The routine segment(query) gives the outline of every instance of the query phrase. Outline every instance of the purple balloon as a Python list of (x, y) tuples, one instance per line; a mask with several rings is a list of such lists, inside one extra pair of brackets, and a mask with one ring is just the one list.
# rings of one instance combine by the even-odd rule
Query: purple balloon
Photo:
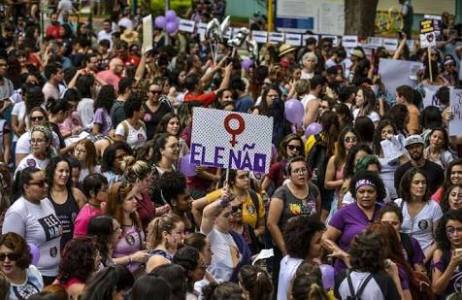
[(303, 105), (299, 100), (295, 99), (290, 99), (285, 102), (285, 112), (284, 110), (285, 117), (288, 121), (295, 125), (299, 125), (302, 124), (304, 115), (304, 109)]
[(168, 10), (165, 15), (166, 21), (169, 22), (173, 21), (177, 19), (177, 15), (176, 15), (175, 11), (171, 10)]
[(191, 163), (190, 162), (190, 154), (186, 154), (181, 158), (180, 165), (180, 170), (185, 176), (190, 177), (195, 176), (196, 174), (196, 165)]
[(37, 266), (40, 258), (40, 252), (39, 248), (35, 245), (31, 243), (28, 243), (30, 250), (30, 252), (32, 256), (32, 264), (35, 266)]
[(334, 269), (331, 265), (325, 264), (323, 264), (319, 266), (322, 274), (322, 278), (323, 288), (328, 291), (334, 287)]
[(168, 22), (167, 22), (166, 26), (166, 30), (168, 34), (172, 34), (176, 32), (177, 31), (179, 27), (179, 23), (175, 21), (170, 21)]
[(315, 135), (321, 132), (322, 128), (321, 124), (314, 122), (316, 123), (312, 123), (306, 128), (305, 133), (305, 137), (308, 137), (312, 135)]
[(249, 70), (250, 67), (253, 66), (254, 63), (252, 59), (248, 58), (244, 58), (246, 59), (243, 59), (241, 63), (241, 67), (245, 70)]
[(155, 25), (158, 29), (159, 28), (163, 29), (166, 25), (166, 18), (163, 16), (157, 16), (155, 19)]

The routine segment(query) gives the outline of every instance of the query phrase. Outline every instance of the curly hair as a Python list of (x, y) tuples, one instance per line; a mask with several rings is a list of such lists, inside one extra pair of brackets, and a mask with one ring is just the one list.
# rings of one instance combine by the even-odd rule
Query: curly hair
[(287, 253), (292, 257), (296, 258), (305, 259), (307, 255), (311, 245), (312, 240), (316, 232), (319, 232), (325, 230), (325, 225), (321, 222), (316, 217), (310, 216), (302, 216), (304, 215), (290, 218), (287, 223), (284, 229), (283, 236), (285, 244), (287, 249)]
[(114, 143), (108, 146), (104, 152), (103, 155), (101, 163), (101, 170), (102, 172), (113, 171), (114, 166), (114, 162), (116, 158), (116, 154), (117, 150), (121, 150), (125, 151), (128, 155), (132, 155), (133, 153), (132, 149), (130, 147), (127, 143), (123, 142), (114, 142)]
[(462, 184), (457, 184), (455, 185), (450, 185), (444, 192), (444, 194), (442, 198), (441, 197), (440, 205), (443, 213), (445, 213), (450, 210), (449, 197), (451, 193), (454, 188), (462, 188)]
[(405, 173), (401, 179), (399, 186), (399, 194), (403, 200), (403, 201), (408, 202), (410, 201), (412, 197), (410, 189), (411, 189), (411, 184), (413, 179), (416, 174), (420, 174), (425, 178), (426, 184), (426, 190), (423, 199), (424, 201), (428, 201), (430, 198), (429, 184), (427, 175), (425, 171), (425, 170), (419, 168), (413, 167), (405, 172)]
[(158, 185), (161, 192), (161, 195), (168, 204), (172, 206), (172, 200), (175, 200), (177, 196), (186, 192), (187, 186), (186, 179), (184, 175), (180, 172), (176, 171), (166, 172), (160, 177)]
[(350, 192), (352, 196), (356, 199), (356, 189), (357, 191), (356, 185), (359, 181), (364, 180), (370, 181), (375, 187), (377, 194), (376, 202), (383, 202), (383, 200), (386, 196), (386, 192), (384, 184), (382, 180), (379, 175), (374, 172), (368, 171), (360, 171), (360, 172), (354, 175), (351, 181), (350, 186)]
[(366, 153), (371, 155), (373, 154), (371, 148), (366, 144), (361, 144), (363, 143), (355, 145), (351, 148), (347, 156), (344, 168), (344, 178), (350, 178), (354, 175), (355, 159), (358, 152), (361, 151), (366, 152)]
[(451, 243), (448, 237), (446, 229), (446, 224), (447, 226), (448, 221), (453, 220), (462, 223), (462, 207), (461, 209), (453, 210), (449, 210), (443, 217), (439, 222), (435, 233), (435, 240), (439, 249), (443, 251), (449, 251), (451, 248)]
[(16, 233), (12, 232), (7, 233), (0, 236), (0, 246), (4, 246), (12, 250), (14, 254), (18, 254), (21, 256), (17, 259), (16, 264), (20, 269), (26, 269), (30, 265), (32, 261), (32, 257), (29, 245), (28, 245), (23, 237)]
[(370, 233), (362, 232), (353, 239), (350, 249), (349, 253), (351, 257), (351, 265), (353, 271), (376, 273), (385, 269), (384, 260), (385, 259), (383, 250), (383, 240), (380, 233), (374, 232)]
[(61, 284), (65, 284), (71, 277), (76, 278), (83, 282), (85, 282), (88, 278), (95, 270), (95, 262), (97, 254), (97, 249), (93, 240), (87, 237), (72, 239), (65, 246), (59, 267), (58, 278)]

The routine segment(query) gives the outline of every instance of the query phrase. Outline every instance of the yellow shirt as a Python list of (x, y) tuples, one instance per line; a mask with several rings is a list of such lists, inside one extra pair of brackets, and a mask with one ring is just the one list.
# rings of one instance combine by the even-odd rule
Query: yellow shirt
[[(250, 193), (247, 193), (247, 195), (243, 202), (242, 217), (242, 222), (249, 225), (255, 229), (257, 225), (258, 220), (264, 219), (265, 215), (265, 210), (262, 198), (259, 194), (257, 194), (259, 206), (258, 217), (257, 216), (256, 208), (252, 200)], [(222, 189), (218, 189), (210, 193), (205, 196), (208, 204), (209, 204), (221, 198), (222, 194)]]

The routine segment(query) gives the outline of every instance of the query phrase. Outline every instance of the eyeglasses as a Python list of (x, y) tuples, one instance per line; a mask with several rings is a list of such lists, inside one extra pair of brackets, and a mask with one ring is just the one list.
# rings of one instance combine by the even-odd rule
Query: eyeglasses
[(32, 122), (33, 121), (43, 121), (44, 120), (44, 116), (35, 116), (37, 117), (32, 117), (30, 118)]
[(47, 184), (45, 180), (40, 180), (42, 181), (34, 182), (29, 182), (28, 185), (35, 185), (39, 187), (43, 187)]
[(300, 152), (302, 151), (302, 147), (300, 146), (291, 145), (287, 145), (288, 149), (291, 151), (296, 150)]
[(8, 258), (8, 260), (13, 261), (17, 261), (19, 259), (20, 255), (21, 254), (13, 253), (0, 253), (0, 261), (5, 261), (5, 258)]
[(159, 90), (152, 90), (148, 91), (151, 92), (153, 94), (159, 94), (163, 91)]
[(345, 136), (344, 141), (348, 143), (353, 142), (357, 142), (357, 137), (346, 137)]

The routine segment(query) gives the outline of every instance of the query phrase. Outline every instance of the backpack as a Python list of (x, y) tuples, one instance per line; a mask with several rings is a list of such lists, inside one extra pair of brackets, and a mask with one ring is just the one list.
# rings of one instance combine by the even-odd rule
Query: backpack
[(351, 273), (352, 272), (348, 271), (347, 276), (347, 278), (349, 289), (351, 296), (346, 297), (346, 300), (360, 300), (363, 292), (368, 283), (372, 278), (372, 274), (369, 274), (360, 285), (358, 288), (359, 289), (355, 292), (352, 281), (351, 276), (350, 277)]

